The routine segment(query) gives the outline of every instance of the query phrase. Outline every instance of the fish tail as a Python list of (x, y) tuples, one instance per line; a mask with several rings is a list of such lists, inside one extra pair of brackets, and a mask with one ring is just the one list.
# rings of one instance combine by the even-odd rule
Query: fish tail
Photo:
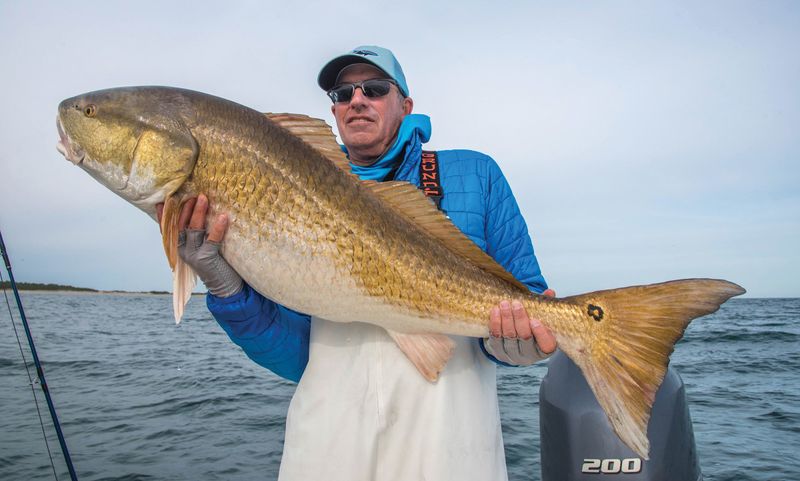
[(656, 284), (593, 292), (563, 299), (579, 306), (591, 330), (591, 344), (582, 343), (579, 337), (559, 336), (559, 346), (581, 369), (588, 383), (608, 417), (613, 428), (622, 441), (643, 458), (648, 460), (649, 446), (647, 427), (656, 393), (664, 378), (675, 343), (680, 339), (692, 319), (714, 312), (729, 298), (745, 293), (744, 289), (728, 281), (708, 279), (687, 279)]

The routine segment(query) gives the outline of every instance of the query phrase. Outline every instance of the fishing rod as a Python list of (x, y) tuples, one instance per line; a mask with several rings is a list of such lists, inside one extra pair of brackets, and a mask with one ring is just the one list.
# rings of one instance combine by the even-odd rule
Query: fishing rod
[[(37, 373), (39, 383), (44, 394), (64, 458), (72, 481), (77, 481), (77, 477), (60, 425), (53, 401), (51, 397), (42, 366), (38, 357), (33, 338), (26, 318), (21, 300), (13, 274), (10, 260), (0, 230), (0, 250), (15, 298), (20, 316), (23, 325)], [(46, 436), (45, 437), (45, 443), (47, 443)]]

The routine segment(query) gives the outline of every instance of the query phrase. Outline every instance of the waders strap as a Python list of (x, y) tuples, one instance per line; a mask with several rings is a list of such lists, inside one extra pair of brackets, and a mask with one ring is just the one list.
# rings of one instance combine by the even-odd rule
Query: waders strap
[(423, 151), (420, 166), (420, 186), (424, 193), (433, 200), (437, 208), (441, 211), (441, 202), (444, 194), (442, 186), (441, 187), (437, 152), (433, 151)]

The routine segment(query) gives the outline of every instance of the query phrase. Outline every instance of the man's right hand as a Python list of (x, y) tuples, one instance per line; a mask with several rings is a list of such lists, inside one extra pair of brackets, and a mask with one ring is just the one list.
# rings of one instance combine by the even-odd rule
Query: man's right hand
[[(179, 218), (178, 253), (182, 260), (194, 270), (209, 290), (212, 295), (219, 297), (230, 297), (243, 289), (243, 280), (224, 259), (219, 252), (228, 224), (228, 218), (226, 214), (220, 214), (213, 222), (206, 237), (205, 220), (208, 209), (208, 200), (205, 195), (201, 194), (196, 198), (189, 199), (184, 205)], [(163, 206), (159, 205), (157, 209), (160, 224)]]

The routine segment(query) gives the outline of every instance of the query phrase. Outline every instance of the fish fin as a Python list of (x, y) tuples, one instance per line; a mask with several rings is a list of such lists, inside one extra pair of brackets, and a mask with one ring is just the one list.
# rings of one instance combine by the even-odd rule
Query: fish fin
[(592, 340), (591, 344), (582, 343), (580, 338), (556, 334), (559, 346), (582, 370), (588, 383), (608, 417), (614, 430), (623, 442), (644, 459), (649, 459), (649, 441), (647, 437), (647, 428), (656, 393), (664, 378), (675, 343), (680, 339), (691, 320), (716, 311), (723, 302), (746, 291), (739, 286), (726, 281), (709, 279), (688, 279), (655, 284), (594, 292), (566, 298), (561, 300), (580, 306), (587, 338)]
[(182, 204), (179, 199), (174, 196), (170, 196), (165, 199), (163, 211), (161, 219), (161, 230), (163, 247), (169, 263), (170, 269), (174, 272), (178, 257), (177, 248), (178, 236), (180, 228), (179, 221)]
[(197, 276), (193, 269), (178, 256), (176, 257), (176, 265), (173, 271), (173, 308), (176, 324), (180, 324), (184, 309), (190, 298), (197, 281)]
[(323, 120), (300, 114), (282, 113), (265, 113), (264, 115), (270, 120), (302, 140), (331, 161), (338, 167), (347, 173), (351, 172), (349, 161), (337, 142), (331, 127)]
[(435, 382), (452, 355), (455, 348), (455, 342), (445, 334), (409, 334), (386, 330), (401, 350), (423, 376), (430, 382)]
[(381, 182), (369, 181), (364, 181), (360, 183), (368, 188), (409, 221), (444, 244), (451, 252), (466, 258), (476, 266), (516, 287), (523, 292), (528, 293), (529, 289), (479, 247), (446, 217), (424, 193), (411, 183), (397, 181)]
[(175, 196), (169, 196), (165, 200), (161, 221), (162, 243), (171, 269), (173, 273), (173, 307), (176, 323), (179, 324), (186, 305), (196, 284), (196, 275), (189, 265), (185, 264), (178, 254), (178, 236), (180, 229), (179, 223), (180, 213), (184, 204), (188, 199), (180, 200)]
[[(406, 182), (392, 181), (388, 182), (362, 181), (361, 185), (366, 186), (408, 220), (443, 243), (447, 248), (456, 254), (464, 257), (480, 268), (527, 293), (529, 289), (482, 250), (456, 227), (415, 185)], [(264, 113), (267, 118), (302, 140), (327, 158), (342, 170), (352, 175), (349, 162), (336, 140), (330, 126), (322, 120), (299, 114), (279, 113)]]

